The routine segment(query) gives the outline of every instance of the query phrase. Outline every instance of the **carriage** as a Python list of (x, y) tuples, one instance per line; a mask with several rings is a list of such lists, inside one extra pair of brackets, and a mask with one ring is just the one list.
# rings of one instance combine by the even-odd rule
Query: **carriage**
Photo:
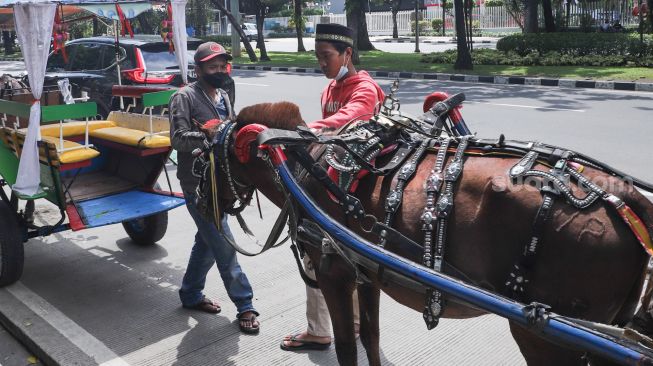
[[(6, 286), (18, 280), (22, 273), (24, 258), (23, 243), (31, 238), (68, 230), (74, 231), (112, 224), (121, 223), (132, 241), (141, 245), (151, 244), (162, 238), (167, 229), (167, 211), (184, 204), (183, 194), (173, 192), (165, 167), (172, 152), (169, 135), (169, 122), (166, 114), (168, 102), (175, 89), (169, 87), (121, 85), (121, 77), (134, 70), (119, 70), (123, 56), (119, 51), (119, 33), (131, 30), (128, 20), (151, 8), (151, 2), (131, 1), (110, 2), (93, 0), (86, 1), (68, 0), (25, 3), (9, 0), (0, 4), (11, 7), (29, 78), (26, 84), (11, 78), (4, 80), (0, 94), (0, 222), (0, 286)], [(113, 31), (116, 37), (115, 65), (118, 83), (110, 91), (120, 109), (111, 111), (107, 117), (104, 111), (99, 111), (97, 103), (84, 95), (72, 95), (73, 89), (67, 79), (59, 80), (55, 86), (43, 86), (49, 50), (66, 58), (65, 44), (64, 5), (78, 13), (80, 7), (113, 22)], [(187, 83), (188, 58), (184, 11), (185, 3), (170, 4), (168, 15), (176, 20), (166, 38), (175, 54), (183, 82)], [(42, 223), (34, 219), (37, 200), (48, 201), (57, 207), (59, 215)], [(156, 181), (165, 172), (169, 188), (163, 191)]]
[[(23, 243), (33, 237), (48, 235), (65, 230), (76, 231), (120, 222), (131, 239), (139, 245), (149, 245), (161, 239), (167, 230), (167, 211), (184, 204), (183, 196), (179, 193), (161, 190), (156, 182), (160, 174), (165, 171), (165, 165), (172, 150), (168, 135), (169, 125), (167, 117), (113, 110), (106, 119), (98, 119), (97, 105), (93, 101), (71, 104), (54, 104), (40, 107), (39, 175), (40, 183), (36, 193), (28, 195), (12, 190), (8, 193), (4, 189), (0, 190), (0, 211), (2, 226), (0, 285), (4, 286), (19, 280), (23, 266)], [(15, 185), (27, 133), (30, 105), (16, 101), (0, 100), (0, 115), (3, 119), (0, 134), (0, 186), (11, 188)], [(114, 88), (114, 95), (141, 100), (147, 111), (166, 104), (174, 90), (149, 92), (148, 88), (130, 88), (124, 87)], [(58, 208), (59, 218), (44, 224), (34, 222), (36, 200), (46, 200)]]

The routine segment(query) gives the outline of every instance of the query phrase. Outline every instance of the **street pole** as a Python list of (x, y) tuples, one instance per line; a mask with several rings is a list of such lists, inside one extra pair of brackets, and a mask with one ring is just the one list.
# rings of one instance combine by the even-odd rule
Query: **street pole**
[(415, 0), (415, 49), (414, 53), (420, 53), (419, 44), (419, 17), (418, 13), (419, 9), (419, 0)]
[[(232, 57), (241, 57), (240, 38), (238, 31), (234, 29), (234, 25), (232, 25), (231, 39), (232, 49)], [(241, 27), (241, 22), (239, 8), (239, 0), (230, 0), (230, 10), (233, 16), (237, 19), (238, 23), (236, 26)]]

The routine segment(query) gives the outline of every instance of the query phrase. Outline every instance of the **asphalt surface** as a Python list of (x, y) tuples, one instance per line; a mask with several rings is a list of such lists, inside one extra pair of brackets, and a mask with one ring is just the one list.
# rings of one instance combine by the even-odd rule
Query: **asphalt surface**
[[(207, 282), (207, 296), (220, 300), (224, 311), (216, 316), (181, 310), (176, 292), (181, 281), (191, 245), (193, 224), (186, 210), (182, 207), (171, 211), (167, 235), (154, 247), (137, 247), (127, 237), (120, 225), (75, 232), (64, 232), (26, 242), (26, 263), (23, 278), (15, 285), (0, 290), (0, 311), (28, 335), (30, 341), (49, 351), (48, 355), (63, 365), (124, 364), (143, 365), (336, 365), (335, 351), (294, 353), (281, 351), (278, 345), (283, 335), (305, 328), (303, 287), (287, 245), (258, 257), (239, 259), (254, 288), (256, 307), (261, 314), (262, 330), (259, 336), (246, 336), (238, 332), (234, 308), (229, 302), (217, 272), (212, 269)], [(501, 132), (511, 139), (534, 139), (578, 150), (648, 181), (653, 181), (653, 156), (648, 139), (653, 133), (649, 114), (653, 106), (653, 96), (648, 93), (561, 89), (432, 81), (405, 80), (400, 83), (399, 95), (402, 111), (419, 115), (424, 97), (434, 91), (465, 92), (467, 99), (462, 112), (469, 127), (481, 137), (498, 137)], [(444, 320), (434, 331), (427, 331), (419, 314), (403, 307), (383, 295), (381, 322), (382, 360), (386, 365), (500, 365), (520, 365), (524, 363), (503, 319), (490, 315), (468, 320)], [(319, 95), (327, 81), (323, 76), (238, 70), (235, 75), (237, 86), (236, 108), (256, 103), (287, 100), (298, 104), (306, 122), (320, 117)], [(246, 211), (246, 218), (257, 234), (262, 234), (272, 225), (277, 209), (263, 202), (264, 221), (259, 220), (255, 209)], [(51, 206), (39, 206), (37, 220), (56, 221), (57, 211)], [(379, 78), (380, 85), (387, 90), (392, 80)], [(245, 240), (232, 220), (232, 227), (238, 240)], [(359, 346), (359, 358), (364, 365), (365, 356)], [(174, 177), (174, 167), (169, 165), (169, 173)], [(173, 189), (179, 188), (173, 177)]]

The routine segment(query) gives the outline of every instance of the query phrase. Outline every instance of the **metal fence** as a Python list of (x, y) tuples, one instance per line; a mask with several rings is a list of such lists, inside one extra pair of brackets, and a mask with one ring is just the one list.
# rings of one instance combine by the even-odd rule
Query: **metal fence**
[[(605, 6), (605, 3), (593, 2), (587, 2), (583, 5), (571, 3), (566, 4), (554, 10), (554, 17), (558, 18), (558, 23), (566, 27), (577, 27), (598, 28), (602, 24), (606, 22), (613, 24), (618, 21), (622, 26), (632, 26), (638, 24), (638, 18), (631, 15), (632, 2), (627, 0)], [(508, 12), (504, 6), (497, 6), (487, 7), (483, 5), (474, 8), (472, 12), (473, 24), (481, 30), (506, 31), (519, 31), (519, 24)], [(393, 30), (392, 12), (376, 12), (366, 14), (369, 35), (391, 35)], [(397, 13), (397, 27), (399, 35), (408, 35), (412, 33), (413, 11), (402, 11)], [(330, 14), (322, 16), (308, 16), (306, 21), (314, 26), (321, 23), (335, 23), (346, 25), (346, 14)], [(265, 19), (264, 34), (288, 27), (290, 17), (277, 17)], [(433, 6), (421, 11), (421, 18), (429, 22), (429, 30), (431, 30), (430, 24), (433, 19), (443, 19), (441, 7)], [(454, 9), (444, 9), (445, 30), (450, 31), (454, 29)], [(220, 23), (210, 23), (210, 29), (214, 34), (221, 33)], [(540, 25), (544, 25), (541, 7), (540, 9)]]

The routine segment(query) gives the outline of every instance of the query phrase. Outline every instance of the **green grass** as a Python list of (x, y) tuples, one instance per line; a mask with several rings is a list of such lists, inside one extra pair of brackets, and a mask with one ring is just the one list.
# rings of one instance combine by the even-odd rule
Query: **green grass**
[[(473, 70), (454, 70), (453, 65), (424, 63), (420, 62), (421, 54), (408, 54), (388, 53), (380, 51), (361, 52), (361, 62), (356, 69), (375, 71), (394, 71), (432, 73), (454, 73), (484, 75), (505, 75), (580, 79), (610, 80), (629, 81), (640, 81), (653, 82), (653, 68), (633, 67), (603, 67), (581, 66), (514, 66), (492, 65), (475, 65)], [(245, 57), (234, 58), (234, 64), (248, 65), (297, 67), (318, 68), (313, 52), (298, 53), (282, 52), (273, 52), (267, 53), (272, 61), (251, 63), (244, 52)]]

